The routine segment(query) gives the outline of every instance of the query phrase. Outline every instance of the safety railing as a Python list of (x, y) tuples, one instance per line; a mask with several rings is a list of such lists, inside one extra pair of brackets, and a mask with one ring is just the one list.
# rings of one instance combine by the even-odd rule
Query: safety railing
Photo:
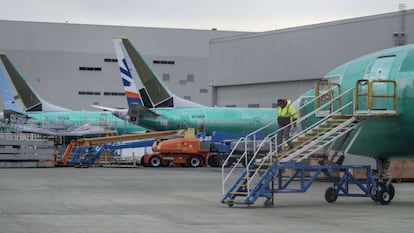
[[(300, 117), (297, 121), (281, 128), (267, 135), (264, 139), (257, 143), (256, 136), (257, 134), (266, 130), (267, 128), (276, 124), (276, 120), (261, 128), (239, 139), (223, 164), (222, 169), (222, 184), (223, 194), (226, 192), (225, 187), (233, 173), (243, 160), (246, 168), (250, 167), (253, 162), (255, 162), (260, 151), (264, 145), (269, 145), (269, 149), (266, 156), (262, 158), (259, 167), (260, 168), (264, 166), (265, 162), (269, 163), (273, 163), (273, 156), (278, 147), (276, 138), (278, 132), (288, 127), (291, 127), (295, 123), (299, 125), (302, 122), (308, 119), (322, 109), (332, 104), (332, 102), (338, 101), (343, 96), (353, 91), (353, 87), (342, 93), (338, 93), (337, 97), (332, 97), (327, 103), (323, 104), (314, 110), (304, 116)], [(226, 174), (226, 167), (230, 164), (228, 164), (234, 154), (236, 148), (244, 142), (244, 151), (236, 162)], [(319, 124), (333, 114), (340, 113), (345, 108), (352, 104), (352, 99), (351, 102), (340, 108), (321, 120), (290, 138), (289, 140), (294, 140), (300, 135), (301, 135), (309, 129), (314, 127)], [(300, 106), (296, 111), (300, 112), (311, 104), (315, 103), (316, 99), (320, 98), (325, 92), (319, 94), (308, 102)], [(251, 182), (250, 177), (246, 177), (248, 187)], [(249, 148), (254, 153), (248, 155)], [(251, 177), (258, 174), (259, 168), (252, 176)], [(250, 176), (248, 172), (245, 176)], [(336, 85), (332, 88), (338, 87)], [(248, 147), (250, 141), (250, 148)]]
[(382, 115), (386, 116), (393, 115), (397, 115), (397, 84), (395, 80), (371, 80), (363, 79), (357, 81), (355, 89), (354, 113), (359, 116), (366, 115), (375, 115), (377, 116)]

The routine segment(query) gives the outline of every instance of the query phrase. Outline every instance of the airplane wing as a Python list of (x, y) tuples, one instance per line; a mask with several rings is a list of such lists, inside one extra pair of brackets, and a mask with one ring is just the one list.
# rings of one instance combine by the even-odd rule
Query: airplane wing
[(11, 130), (15, 132), (23, 132), (43, 134), (47, 135), (60, 136), (79, 136), (79, 137), (83, 136), (94, 135), (111, 134), (115, 134), (117, 130), (108, 129), (103, 128), (105, 127), (97, 126), (91, 126), (87, 124), (82, 125), (78, 127), (71, 129), (58, 130), (53, 128), (46, 128), (31, 124), (27, 124), (23, 122), (14, 122), (10, 124)]
[(119, 118), (124, 120), (128, 120), (128, 109), (120, 109), (108, 107), (96, 105), (91, 105), (92, 107), (106, 111), (108, 111), (112, 113), (115, 116)]

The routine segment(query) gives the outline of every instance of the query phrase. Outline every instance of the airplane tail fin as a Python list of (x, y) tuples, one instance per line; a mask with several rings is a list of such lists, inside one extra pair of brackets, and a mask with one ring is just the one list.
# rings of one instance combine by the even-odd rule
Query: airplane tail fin
[[(160, 106), (172, 107), (171, 104), (172, 96), (169, 92), (159, 80), (149, 66), (127, 38), (123, 37), (114, 37), (114, 44), (123, 83), (127, 97), (128, 97), (128, 93), (133, 93), (137, 91), (141, 101), (141, 102), (135, 102), (148, 108), (152, 108)], [(131, 104), (129, 98), (128, 100), (128, 105)]]
[[(33, 92), (29, 85), (25, 82), (24, 78), (14, 66), (5, 53), (0, 52), (0, 87), (2, 95), (3, 103), (3, 108), (6, 110), (11, 110), (17, 112), (21, 112), (32, 109), (36, 109), (40, 106), (41, 108), (41, 102), (37, 94)], [(18, 94), (20, 93), (25, 93), (22, 95)]]
[[(178, 97), (172, 94), (159, 78), (140, 53), (135, 48), (127, 37), (114, 37), (114, 44), (123, 83), (127, 97), (128, 97), (129, 93), (136, 93), (142, 102), (134, 102), (147, 108), (172, 107), (200, 107), (201, 105)], [(132, 102), (128, 99), (128, 104), (130, 106)]]
[(41, 111), (68, 111), (68, 109), (48, 103), (41, 98), (20, 73), (9, 59), (5, 53), (0, 52), (0, 88), (2, 93), (4, 108), (18, 112)]

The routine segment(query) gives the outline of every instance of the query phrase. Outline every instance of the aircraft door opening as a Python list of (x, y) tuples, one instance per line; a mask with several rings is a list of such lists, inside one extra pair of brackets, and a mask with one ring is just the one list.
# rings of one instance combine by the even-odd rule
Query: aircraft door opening
[(317, 97), (315, 100), (315, 109), (320, 109), (316, 111), (316, 117), (324, 117), (329, 115), (333, 112), (341, 107), (341, 98), (336, 98), (341, 95), (341, 88), (340, 84), (333, 82), (330, 80), (319, 80), (314, 88), (315, 92), (315, 97)]
[[(385, 96), (392, 94), (394, 92), (394, 88), (387, 82), (380, 82), (383, 80), (389, 80), (389, 76), (390, 70), (395, 59), (395, 54), (390, 56), (386, 56), (378, 57), (372, 65), (370, 69), (367, 71), (365, 79), (371, 81), (375, 80), (379, 80), (379, 82), (372, 82), (371, 92), (370, 94), (375, 97)], [(370, 104), (371, 110), (384, 110), (391, 109), (393, 105), (393, 101), (389, 98), (373, 98)]]

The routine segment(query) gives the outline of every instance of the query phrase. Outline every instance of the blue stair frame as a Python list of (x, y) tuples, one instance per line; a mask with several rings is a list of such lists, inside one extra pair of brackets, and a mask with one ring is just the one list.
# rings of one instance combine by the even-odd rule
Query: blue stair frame
[[(334, 184), (326, 189), (325, 196), (326, 201), (330, 203), (335, 202), (339, 196), (348, 197), (369, 197), (376, 202), (383, 204), (388, 204), (394, 196), (394, 188), (389, 185), (387, 189), (384, 183), (376, 182), (372, 174), (371, 166), (365, 165), (306, 165), (296, 162), (276, 162), (261, 171), (263, 171), (250, 190), (247, 190), (247, 174), (256, 170), (253, 167), (245, 168), (234, 184), (223, 197), (221, 202), (231, 207), (236, 204), (243, 205), (252, 205), (261, 197), (265, 198), (264, 205), (266, 207), (272, 206), (274, 202), (274, 194), (291, 193), (305, 193), (317, 179), (322, 174), (326, 174), (325, 178)], [(364, 178), (357, 178), (354, 174), (357, 169), (363, 170)], [(352, 192), (350, 187), (359, 187)]]

